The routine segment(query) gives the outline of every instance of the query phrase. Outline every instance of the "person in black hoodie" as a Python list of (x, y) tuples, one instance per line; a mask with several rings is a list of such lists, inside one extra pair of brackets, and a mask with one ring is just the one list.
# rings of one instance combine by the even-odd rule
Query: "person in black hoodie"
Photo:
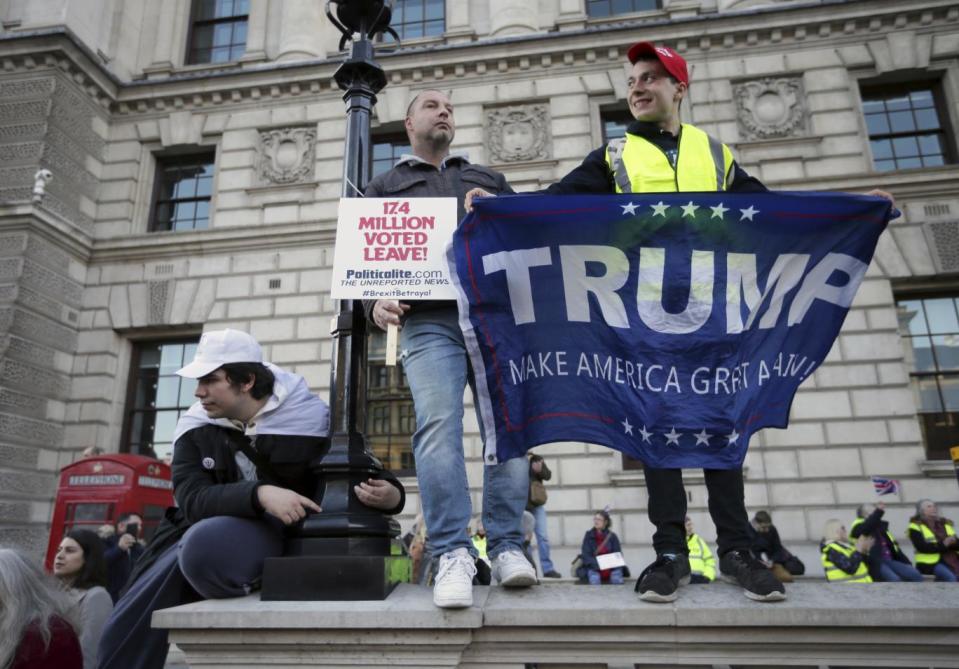
[(868, 563), (870, 575), (876, 582), (923, 581), (922, 576), (901, 550), (894, 536), (889, 530), (888, 522), (882, 519), (885, 509), (885, 504), (880, 502), (875, 505), (868, 503), (860, 505), (857, 510), (857, 517), (851, 524), (849, 534), (851, 539), (856, 539), (860, 536), (872, 536), (875, 542), (870, 550)]
[[(173, 479), (176, 507), (170, 507), (143, 557), (136, 564), (129, 583), (104, 630), (99, 652), (99, 669), (162, 669), (168, 652), (167, 631), (149, 627), (153, 611), (205, 599), (243, 596), (258, 588), (265, 558), (283, 555), (283, 526), (296, 524), (309, 513), (322, 511), (310, 497), (320, 484), (309, 464), (328, 444), (329, 414), (327, 405), (309, 390), (304, 379), (263, 361), (259, 344), (247, 333), (228, 329), (203, 334), (193, 362), (177, 372), (181, 377), (197, 379), (196, 402), (179, 420), (174, 437)], [(403, 486), (387, 471), (354, 487), (357, 498), (366, 505), (392, 515), (401, 511), (405, 500)]]

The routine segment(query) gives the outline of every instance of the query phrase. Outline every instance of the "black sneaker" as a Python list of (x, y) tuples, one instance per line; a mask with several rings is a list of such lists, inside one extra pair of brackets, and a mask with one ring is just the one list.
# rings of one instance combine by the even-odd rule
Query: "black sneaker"
[(647, 567), (640, 576), (634, 590), (639, 593), (641, 600), (659, 603), (673, 602), (678, 597), (677, 590), (678, 586), (688, 584), (690, 579), (690, 569), (688, 559), (685, 554), (677, 554), (673, 556), (658, 555), (656, 561)]
[(554, 569), (547, 572), (542, 575), (546, 578), (562, 578), (562, 575)]
[(747, 551), (732, 551), (722, 556), (720, 560), (720, 571), (726, 581), (739, 585), (744, 588), (744, 595), (752, 600), (767, 602), (786, 600), (785, 589), (783, 585), (764, 564), (757, 560)]

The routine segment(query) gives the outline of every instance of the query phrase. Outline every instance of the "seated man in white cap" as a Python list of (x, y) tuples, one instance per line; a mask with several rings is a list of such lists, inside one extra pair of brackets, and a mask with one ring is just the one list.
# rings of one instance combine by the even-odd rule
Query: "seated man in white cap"
[[(283, 526), (296, 523), (312, 512), (322, 511), (310, 497), (317, 490), (319, 481), (309, 465), (328, 442), (329, 414), (327, 405), (309, 390), (304, 379), (263, 361), (260, 345), (248, 333), (227, 329), (203, 334), (193, 362), (177, 372), (181, 377), (198, 379), (195, 395), (199, 400), (179, 420), (174, 438), (173, 479), (177, 507), (170, 507), (151, 544), (137, 565), (104, 631), (99, 652), (99, 668), (138, 669), (163, 668), (168, 650), (167, 631), (150, 628), (152, 611), (203, 599), (247, 595), (259, 585), (265, 558), (283, 555)], [(353, 488), (360, 502), (390, 514), (400, 513), (406, 500), (402, 485), (386, 471)]]

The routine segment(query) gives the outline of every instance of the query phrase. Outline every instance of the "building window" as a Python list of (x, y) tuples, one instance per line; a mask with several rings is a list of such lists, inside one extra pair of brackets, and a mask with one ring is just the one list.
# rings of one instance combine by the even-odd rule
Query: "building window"
[(897, 303), (900, 332), (906, 342), (906, 352), (928, 459), (949, 459), (949, 447), (959, 444), (959, 295), (947, 296), (935, 296), (918, 299), (900, 299)]
[(161, 459), (172, 457), (174, 432), (178, 419), (194, 402), (195, 380), (181, 378), (174, 373), (194, 358), (198, 337), (135, 343), (131, 364), (130, 390), (128, 397), (123, 441), (121, 452), (144, 455)]
[(411, 154), (412, 150), (407, 135), (393, 135), (378, 137), (374, 137), (371, 177), (375, 177), (391, 169), (403, 154)]
[(862, 95), (864, 116), (869, 136), (875, 169), (879, 171), (941, 166), (951, 161), (947, 135), (942, 119), (946, 119), (937, 85), (928, 82), (904, 87), (888, 87), (863, 90)]
[(661, 0), (587, 0), (587, 13), (590, 18), (600, 18), (660, 9), (661, 7)]
[(366, 435), (370, 449), (386, 468), (398, 475), (412, 475), (415, 470), (411, 441), (416, 425), (412, 398), (401, 363), (391, 367), (385, 364), (386, 334), (378, 329), (371, 329), (368, 335), (367, 393), (367, 414)]
[(624, 137), (628, 126), (635, 120), (628, 110), (620, 109), (615, 110), (600, 110), (600, 116), (602, 127), (603, 143), (609, 142), (612, 139)]
[(208, 227), (214, 167), (214, 156), (212, 152), (199, 155), (158, 158), (155, 196), (150, 231), (175, 231), (204, 229)]
[(249, 0), (193, 0), (192, 19), (188, 64), (221, 63), (236, 61), (244, 54), (247, 38)]
[(445, 0), (397, 0), (393, 7), (391, 26), (397, 33), (401, 40), (412, 39), (442, 35), (445, 29)]

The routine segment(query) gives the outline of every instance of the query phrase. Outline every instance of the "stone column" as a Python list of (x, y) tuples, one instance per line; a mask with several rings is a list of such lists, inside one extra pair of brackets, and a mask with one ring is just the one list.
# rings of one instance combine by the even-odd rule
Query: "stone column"
[(168, 73), (185, 62), (186, 42), (186, 35), (189, 29), (190, 11), (190, 5), (189, 0), (173, 0), (161, 3), (156, 3), (155, 7), (160, 11), (152, 28), (156, 33), (152, 61), (144, 70), (147, 75)]
[(316, 2), (285, 2), (281, 4), (282, 9), (279, 46), (276, 61), (287, 61), (311, 59), (323, 57), (321, 42), (321, 19), (325, 20), (321, 13), (321, 4)]
[(462, 0), (446, 0), (445, 14), (446, 18), (446, 27), (445, 36), (448, 42), (454, 43), (471, 41), (475, 36), (475, 30), (470, 20), (470, 13), (469, 2)]
[(246, 51), (239, 62), (246, 63), (259, 62), (267, 60), (266, 45), (268, 14), (270, 0), (250, 0), (248, 19)]
[(490, 34), (494, 36), (502, 36), (528, 33), (537, 31), (537, 5), (526, 0), (490, 0)]
[(560, 31), (575, 30), (585, 27), (587, 18), (584, 9), (584, 4), (582, 0), (560, 0), (559, 5), (559, 14), (556, 23), (557, 27)]

